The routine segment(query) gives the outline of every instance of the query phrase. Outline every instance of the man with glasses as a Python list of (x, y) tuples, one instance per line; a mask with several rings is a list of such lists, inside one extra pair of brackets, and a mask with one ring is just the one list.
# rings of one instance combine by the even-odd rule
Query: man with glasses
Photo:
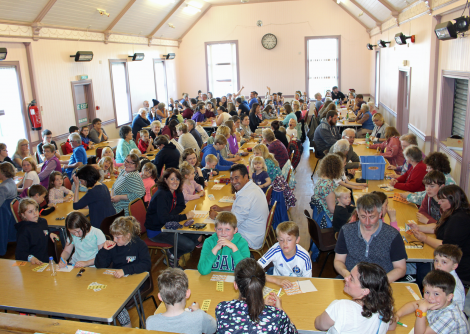
[(226, 211), (230, 211), (237, 217), (238, 231), (248, 243), (250, 248), (255, 249), (261, 249), (266, 231), (266, 224), (269, 212), (265, 194), (258, 185), (249, 180), (248, 171), (245, 165), (241, 164), (235, 164), (230, 169), (230, 178), (232, 185), (236, 193), (236, 198), (232, 206), (221, 207), (217, 205), (213, 205), (210, 209), (210, 216), (213, 220), (217, 216), (218, 212)]
[(101, 119), (97, 118), (94, 118), (92, 122), (93, 127), (89, 132), (89, 136), (90, 140), (94, 143), (98, 143), (103, 142), (108, 140), (108, 137), (105, 131), (102, 127), (102, 123)]

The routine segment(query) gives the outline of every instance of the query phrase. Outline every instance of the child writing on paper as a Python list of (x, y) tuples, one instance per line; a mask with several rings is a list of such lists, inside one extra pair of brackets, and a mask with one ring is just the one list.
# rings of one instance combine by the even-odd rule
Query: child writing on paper
[(398, 310), (396, 314), (396, 322), (402, 317), (409, 314), (415, 313), (416, 317), (414, 328), (414, 334), (420, 334), (427, 333), (432, 334), (437, 333), (468, 334), (470, 330), (466, 317), (458, 305), (452, 302), (454, 292), (456, 283), (454, 277), (449, 273), (442, 270), (433, 270), (427, 274), (423, 280), (424, 292), (424, 299), (407, 303)]
[(189, 201), (203, 197), (205, 193), (202, 186), (194, 181), (195, 171), (194, 167), (190, 165), (187, 161), (181, 162), (181, 164), (179, 169), (183, 178), (183, 189), (182, 187), (185, 203)]
[(232, 213), (227, 211), (218, 213), (215, 219), (215, 226), (216, 234), (213, 234), (204, 241), (198, 266), (198, 271), (203, 275), (208, 275), (211, 271), (224, 272), (234, 272), (236, 266), (241, 260), (250, 256), (249, 246), (246, 240), (238, 233), (236, 216)]
[(267, 277), (262, 267), (253, 258), (245, 258), (239, 262), (235, 269), (235, 277), (234, 288), (240, 292), (238, 298), (228, 301), (220, 302), (217, 306), (215, 311), (217, 322), (218, 333), (238, 333), (291, 334), (298, 333), (296, 328), (282, 308), (282, 300), (272, 291), (263, 301), (263, 289), (266, 283)]
[(286, 136), (289, 142), (292, 140), (297, 140), (298, 136), (297, 129), (296, 131), (297, 121), (293, 118), (292, 117), (289, 121), (288, 127), (286, 130)]
[[(113, 237), (114, 241), (106, 240), (103, 246), (99, 251), (95, 258), (95, 264), (96, 268), (108, 268), (112, 263), (115, 270), (114, 277), (121, 278), (126, 275), (140, 274), (151, 270), (151, 260), (147, 246), (139, 236), (141, 231), (139, 222), (133, 217), (130, 216), (126, 217), (119, 217), (110, 226), (110, 233)], [(124, 308), (117, 317), (122, 327), (131, 327), (131, 322), (128, 311)]]
[(465, 291), (464, 287), (456, 271), (463, 254), (461, 250), (457, 245), (448, 244), (444, 244), (437, 247), (434, 251), (434, 269), (442, 270), (451, 274), (454, 278), (456, 283), (455, 288), (453, 292), (453, 297), (452, 302), (458, 305), (460, 310), (464, 312), (465, 297), (466, 299)]
[(309, 253), (303, 247), (299, 245), (300, 239), (299, 226), (294, 222), (287, 221), (277, 225), (276, 232), (278, 242), (271, 247), (257, 262), (264, 268), (272, 262), (274, 265), (273, 272), (273, 276), (267, 275), (266, 280), (271, 283), (274, 283), (285, 288), (290, 288), (292, 285), (290, 281), (282, 279), (281, 277), (277, 278), (275, 276), (306, 277), (312, 277), (312, 264)]
[(22, 220), (15, 225), (17, 232), (17, 242), (15, 256), (15, 260), (28, 261), (35, 265), (39, 265), (43, 263), (48, 263), (49, 259), (48, 248), (49, 236), (52, 241), (59, 239), (57, 235), (49, 232), (47, 220), (39, 217), (38, 204), (36, 201), (30, 198), (23, 198), (19, 204), (19, 215)]
[(253, 171), (252, 176), (252, 181), (262, 189), (265, 194), (267, 190), (268, 189), (272, 182), (267, 172), (267, 167), (264, 158), (259, 156), (256, 156), (251, 159), (250, 169)]
[(152, 145), (152, 140), (150, 140), (149, 132), (146, 130), (141, 130), (140, 133), (140, 139), (138, 144), (138, 148), (142, 154), (144, 154), (154, 150), (153, 143)]
[(201, 171), (206, 182), (212, 179), (219, 174), (219, 172), (216, 168), (217, 164), (218, 164), (218, 160), (216, 156), (212, 154), (208, 154), (205, 158), (205, 167), (202, 168)]
[(146, 189), (146, 193), (144, 198), (144, 202), (149, 203), (151, 199), (151, 187), (155, 185), (155, 181), (157, 178), (157, 173), (156, 166), (152, 163), (151, 162), (147, 162), (142, 168), (142, 170), (140, 174), (145, 188)]
[[(62, 268), (66, 267), (66, 263), (62, 261), (62, 259), (73, 264), (75, 268), (94, 266), (96, 256), (98, 252), (103, 246), (106, 240), (104, 233), (99, 229), (93, 227), (87, 218), (82, 213), (74, 211), (67, 215), (65, 223), (67, 238), (67, 242), (61, 254), (61, 259), (59, 262), (59, 267)], [(68, 260), (75, 248), (75, 250), (72, 257), (69, 262)]]
[(146, 325), (146, 330), (154, 330), (177, 333), (198, 334), (202, 333), (211, 334), (216, 332), (216, 322), (214, 318), (200, 309), (199, 305), (196, 301), (189, 306), (190, 312), (185, 311), (186, 304), (190, 297), (191, 291), (188, 287), (188, 278), (182, 269), (168, 268), (159, 275), (157, 282), (159, 291), (158, 296), (159, 300), (165, 303), (166, 312), (153, 315), (147, 318)]
[(49, 199), (49, 203), (56, 204), (60, 203), (67, 202), (73, 199), (73, 192), (63, 186), (63, 175), (59, 172), (55, 171), (50, 174), (49, 179), (49, 185), (48, 189)]

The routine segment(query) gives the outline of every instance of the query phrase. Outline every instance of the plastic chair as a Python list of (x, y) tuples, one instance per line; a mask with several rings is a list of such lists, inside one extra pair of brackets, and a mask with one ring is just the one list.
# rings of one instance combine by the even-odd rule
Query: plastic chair
[[(145, 223), (147, 210), (146, 209), (143, 200), (139, 198), (129, 203), (129, 215), (134, 216), (139, 223), (141, 228), (141, 234), (146, 233)], [(173, 245), (165, 243), (153, 242), (147, 236), (143, 240), (149, 249), (151, 256), (154, 249), (156, 255), (158, 249), (162, 251), (166, 259), (167, 264), (169, 267), (169, 260), (165, 251), (173, 247)]]
[(95, 153), (97, 161), (98, 163), (99, 161), (100, 160), (102, 156), (102, 152), (105, 147), (100, 147), (96, 148), (96, 153)]
[(317, 246), (320, 252), (328, 252), (321, 269), (318, 277), (321, 277), (323, 271), (326, 264), (328, 258), (330, 254), (334, 253), (334, 249), (336, 244), (335, 234), (333, 228), (329, 228), (321, 229), (320, 227), (314, 219), (310, 217), (310, 215), (307, 210), (304, 210), (304, 214), (307, 219), (308, 223), (308, 228), (311, 240), (310, 243), (309, 252), (312, 247), (313, 243)]
[(312, 145), (313, 145), (315, 158), (317, 158), (317, 161), (311, 176), (312, 178), (320, 161), (325, 155), (321, 152), (319, 151), (317, 146), (315, 142), (316, 141), (311, 141)]
[(38, 164), (39, 164), (41, 160), (40, 161), (40, 157), (37, 151), (35, 153), (35, 157)]
[(49, 236), (48, 238), (48, 252), (49, 256), (52, 256), (56, 264), (58, 264), (59, 263), (62, 251), (62, 247), (59, 245), (59, 241), (55, 240), (53, 242)]
[(272, 185), (270, 185), (267, 190), (266, 193), (266, 197), (268, 205), (270, 205), (272, 192), (273, 190)]
[(203, 144), (201, 148), (200, 157), (201, 162), (204, 154), (202, 151), (208, 144), (206, 143), (208, 142), (206, 142), (204, 143)]
[(152, 198), (154, 194), (155, 194), (158, 189), (158, 187), (156, 183), (155, 185), (153, 185), (150, 189), (151, 196)]
[(250, 248), (250, 252), (254, 252), (258, 253), (261, 258), (263, 254), (262, 253), (263, 249), (267, 243), (267, 239), (269, 238), (269, 234), (271, 230), (272, 223), (275, 210), (277, 204), (277, 200), (273, 205), (270, 211), (267, 219), (266, 230), (262, 246), (258, 249), (254, 249)]
[(137, 132), (137, 134), (135, 140), (136, 145), (138, 145), (138, 144), (140, 137), (140, 132)]
[(60, 146), (62, 153), (62, 155), (65, 155), (65, 148), (66, 142), (62, 143), (61, 142)]
[(293, 171), (293, 167), (291, 166), (288, 173), (286, 181), (288, 185), (291, 177), (291, 175)]
[(69, 178), (68, 177), (64, 177), (63, 183), (64, 187), (68, 189), (68, 190), (72, 190), (72, 184)]
[[(156, 309), (158, 308), (158, 306), (155, 297), (153, 296), (154, 286), (153, 280), (152, 273), (153, 272), (149, 271), (149, 276), (142, 286), (140, 292), (142, 300), (142, 305), (143, 307), (143, 303), (147, 300), (152, 299)], [(125, 307), (128, 311), (129, 310), (136, 306), (134, 300), (134, 298), (131, 298)], [(142, 325), (140, 318), (139, 320), (139, 327), (143, 329), (143, 323)], [(144, 319), (145, 319), (145, 315), (144, 310), (141, 310), (143, 318)]]
[(100, 225), (100, 230), (104, 233), (106, 237), (112, 240), (112, 238), (110, 234), (109, 229), (114, 220), (119, 217), (123, 217), (125, 214), (123, 209), (118, 213), (114, 215), (104, 218)]
[(19, 211), (19, 202), (17, 199), (13, 199), (10, 204), (10, 207), (14, 217), (17, 223), (23, 219), (20, 218)]

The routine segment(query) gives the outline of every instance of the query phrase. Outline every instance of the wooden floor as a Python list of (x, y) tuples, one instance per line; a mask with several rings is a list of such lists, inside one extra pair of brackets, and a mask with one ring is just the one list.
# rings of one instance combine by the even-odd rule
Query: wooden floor
[[(300, 226), (301, 236), (300, 245), (308, 250), (310, 239), (307, 226), (307, 221), (303, 213), (306, 208), (310, 213), (311, 211), (309, 204), (313, 190), (312, 186), (311, 175), (317, 161), (313, 153), (309, 148), (309, 143), (307, 139), (304, 145), (304, 150), (302, 158), (296, 170), (296, 178), (297, 184), (294, 193), (297, 199), (297, 203), (296, 207), (290, 210), (291, 219)], [(152, 271), (155, 287), (154, 296), (159, 304), (157, 295), (158, 291), (156, 279), (161, 271), (167, 267), (162, 263), (163, 258), (161, 253), (152, 256), (152, 263), (159, 262)], [(333, 263), (334, 254), (330, 254), (325, 269), (321, 276), (325, 278), (333, 278), (337, 276), (334, 270)], [(184, 267), (186, 269), (196, 269), (200, 254), (200, 249), (195, 249)], [(313, 277), (317, 277), (319, 273), (324, 260), (327, 254), (321, 254), (317, 263), (313, 263), (312, 273)], [(155, 312), (155, 306), (151, 300), (147, 300), (144, 304), (146, 318)], [(132, 322), (132, 327), (137, 327), (139, 324), (137, 313), (135, 308), (129, 311)], [(15, 245), (10, 243), (6, 255), (2, 258), (14, 259)]]

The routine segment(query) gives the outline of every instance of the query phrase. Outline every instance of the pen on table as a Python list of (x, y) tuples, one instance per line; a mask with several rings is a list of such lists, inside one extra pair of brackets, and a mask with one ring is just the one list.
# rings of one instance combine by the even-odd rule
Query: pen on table
[(407, 240), (403, 235), (402, 237), (406, 243), (409, 243)]
[(407, 325), (400, 322), (397, 322), (397, 324), (404, 327), (409, 327)]
[(196, 210), (197, 204), (196, 204), (193, 211), (195, 211)]
[(61, 257), (60, 259), (63, 261), (66, 266), (67, 266), (66, 260), (65, 262), (64, 259)]
[(282, 288), (280, 288), (277, 295), (279, 297), (282, 290)]

